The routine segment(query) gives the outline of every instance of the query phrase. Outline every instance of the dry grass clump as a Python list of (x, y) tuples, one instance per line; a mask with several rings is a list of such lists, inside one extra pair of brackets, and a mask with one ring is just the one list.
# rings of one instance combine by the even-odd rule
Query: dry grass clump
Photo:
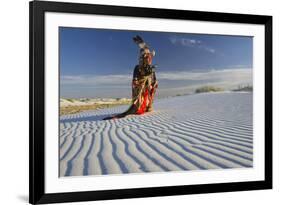
[(225, 90), (219, 87), (209, 86), (203, 86), (201, 87), (196, 89), (195, 92), (195, 93), (199, 93), (212, 92), (218, 92), (223, 91)]

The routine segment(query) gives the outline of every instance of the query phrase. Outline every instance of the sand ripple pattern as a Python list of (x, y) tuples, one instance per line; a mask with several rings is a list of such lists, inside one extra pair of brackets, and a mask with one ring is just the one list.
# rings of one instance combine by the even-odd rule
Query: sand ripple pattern
[(151, 172), (216, 169), (237, 168), (248, 168), (253, 166), (253, 140), (252, 117), (252, 93), (244, 93), (209, 93), (169, 98), (157, 100), (154, 105), (155, 111), (141, 116), (130, 116), (120, 119), (101, 121), (104, 117), (125, 111), (128, 106), (122, 106), (100, 110), (83, 112), (78, 114), (61, 116), (60, 121), (59, 153), (60, 165), (60, 176), (104, 175), (109, 174), (140, 173)]

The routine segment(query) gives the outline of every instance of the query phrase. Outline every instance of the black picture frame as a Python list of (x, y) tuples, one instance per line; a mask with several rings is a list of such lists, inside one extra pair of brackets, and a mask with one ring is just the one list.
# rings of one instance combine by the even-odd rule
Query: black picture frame
[[(30, 74), (29, 72), (30, 82), (29, 89), (30, 95), (29, 120), (30, 126), (29, 130), (30, 134), (29, 151), (29, 203), (34, 204), (99, 200), (131, 198), (190, 194), (224, 192), (251, 190), (272, 189), (272, 17), (259, 15), (237, 14), (193, 11), (162, 9), (98, 5), (88, 4), (38, 1), (33, 1), (29, 3), (30, 21), (30, 31), (29, 35), (30, 49)], [(45, 59), (44, 47), (45, 31), (44, 26), (45, 12), (55, 12), (70, 13), (108, 15), (157, 18), (172, 19), (190, 20), (233, 23), (254, 24), (264, 25), (265, 31), (265, 74), (264, 78), (265, 82), (265, 159), (265, 180), (261, 181), (255, 181), (227, 183), (191, 185), (126, 189), (99, 191), (92, 191), (64, 193), (45, 193), (45, 162), (44, 158), (45, 148), (44, 143), (46, 126), (45, 128), (45, 76), (44, 67)]]

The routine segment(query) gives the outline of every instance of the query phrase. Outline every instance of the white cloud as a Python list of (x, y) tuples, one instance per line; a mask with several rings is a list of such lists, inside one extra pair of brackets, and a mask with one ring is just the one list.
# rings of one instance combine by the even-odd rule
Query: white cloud
[[(234, 68), (231, 69), (207, 70), (163, 72), (159, 71), (156, 73), (158, 81), (159, 81), (158, 96), (168, 96), (177, 94), (192, 93), (195, 89), (204, 85), (211, 85), (220, 87), (226, 90), (230, 90), (236, 88), (240, 85), (252, 85), (252, 68)], [(132, 74), (123, 74), (121, 75), (104, 75), (100, 76), (94, 75), (68, 76), (61, 76), (61, 80), (62, 90), (66, 89), (74, 91), (75, 90), (81, 94), (88, 92), (88, 89), (92, 89), (91, 94), (94, 92), (99, 92), (99, 96), (107, 94), (107, 96), (129, 96), (131, 91), (131, 86)]]
[(131, 80), (131, 76), (129, 75), (82, 75), (78, 76), (62, 76), (61, 79), (61, 84), (64, 85), (107, 85), (124, 84), (124, 82), (128, 82)]
[(199, 49), (202, 49), (207, 52), (211, 53), (215, 53), (216, 51), (215, 49), (203, 44), (202, 41), (194, 39), (187, 38), (174, 36), (171, 36), (169, 39), (172, 44), (176, 45), (180, 45), (188, 47), (195, 47)]
[[(197, 71), (185, 71), (163, 72), (160, 71), (156, 73), (158, 81), (164, 80), (175, 81), (183, 80), (190, 81), (223, 82), (230, 82), (243, 83), (252, 81), (252, 68), (234, 68), (232, 69), (209, 70)], [(98, 85), (125, 85), (130, 84), (132, 78), (132, 74), (124, 74), (122, 75), (92, 75), (70, 76), (61, 76), (61, 84), (64, 85), (93, 85), (91, 86)]]
[(251, 79), (252, 79), (252, 69), (248, 68), (240, 69), (235, 68), (231, 69), (227, 69), (219, 70), (212, 69), (214, 70), (207, 70), (200, 72), (187, 71), (173, 72), (159, 72), (157, 76), (159, 78), (157, 79), (176, 80), (207, 80), (205, 81), (211, 80), (215, 80), (222, 81), (220, 80), (229, 81), (238, 81), (236, 80), (243, 81)]
[(207, 47), (205, 47), (205, 50), (211, 53), (215, 53), (215, 49)]
[(201, 44), (201, 41), (195, 39), (185, 38), (181, 38), (174, 36), (170, 37), (169, 40), (170, 40), (172, 44), (177, 45), (175, 44), (179, 44), (183, 46), (190, 46), (190, 47), (194, 46), (198, 44)]
[[(162, 73), (158, 73), (159, 87), (160, 89), (158, 90), (159, 96), (169, 96), (177, 94), (182, 94), (193, 93), (197, 88), (205, 85), (219, 87), (225, 90), (231, 90), (236, 88), (239, 86), (252, 85), (253, 81), (252, 76), (252, 69), (248, 68), (242, 69), (235, 69), (215, 70), (200, 72), (184, 72)], [(182, 83), (177, 86), (173, 86), (174, 83), (171, 80), (175, 82), (185, 82), (187, 83)]]

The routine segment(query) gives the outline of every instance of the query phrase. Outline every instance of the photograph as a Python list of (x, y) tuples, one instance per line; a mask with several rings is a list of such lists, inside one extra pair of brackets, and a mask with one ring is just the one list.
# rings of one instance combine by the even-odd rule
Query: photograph
[(59, 134), (58, 138), (59, 144), (59, 164), (58, 177), (100, 175), (151, 174), (166, 172), (206, 172), (217, 169), (253, 169), (253, 95), (253, 36), (198, 33), (171, 32), (73, 27), (62, 26), (58, 28), (59, 57)]
[(187, 10), (62, 2), (32, 1), (29, 5), (29, 89), (30, 93), (29, 114), (29, 202), (33, 204), (45, 203), (74, 202), (197, 194), (272, 189), (272, 16), (259, 14)]

